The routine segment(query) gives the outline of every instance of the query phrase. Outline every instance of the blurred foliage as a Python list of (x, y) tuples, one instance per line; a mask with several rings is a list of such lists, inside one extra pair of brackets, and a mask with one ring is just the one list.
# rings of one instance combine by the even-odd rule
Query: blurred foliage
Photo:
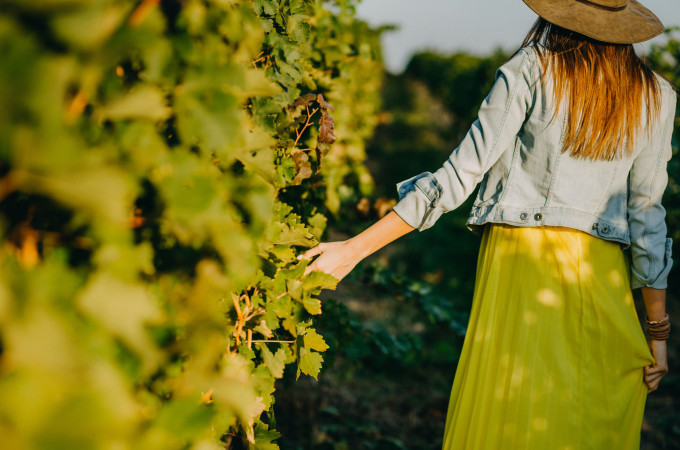
[(363, 165), (364, 143), (374, 126), (382, 73), (377, 32), (355, 18), (353, 0), (4, 0), (0, 17), (0, 230), (3, 239), (0, 263), (0, 432), (3, 448), (160, 448), (277, 448), (272, 408), (275, 379), (287, 373), (318, 375), (327, 346), (310, 319), (323, 311), (317, 294), (336, 280), (319, 273), (303, 276), (307, 262), (297, 262), (296, 253), (315, 244), (325, 229), (328, 215), (341, 213), (343, 204), (369, 192), (372, 180)]

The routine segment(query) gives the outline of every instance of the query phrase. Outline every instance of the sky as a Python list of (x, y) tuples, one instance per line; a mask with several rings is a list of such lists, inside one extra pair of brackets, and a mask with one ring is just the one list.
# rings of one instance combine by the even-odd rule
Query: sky
[[(383, 34), (383, 51), (387, 69), (394, 73), (402, 71), (413, 53), (425, 49), (437, 50), (446, 53), (457, 51), (466, 51), (478, 54), (486, 54), (499, 47), (509, 50), (518, 48), (525, 35), (537, 17), (521, 0), (362, 0), (357, 9), (357, 15), (374, 26), (390, 24), (397, 25), (400, 29)], [(666, 26), (680, 26), (680, 2), (676, 0), (643, 0), (642, 3), (654, 12)], [(644, 53), (646, 44), (638, 45), (638, 49)], [(661, 38), (655, 38), (652, 42), (657, 42)]]

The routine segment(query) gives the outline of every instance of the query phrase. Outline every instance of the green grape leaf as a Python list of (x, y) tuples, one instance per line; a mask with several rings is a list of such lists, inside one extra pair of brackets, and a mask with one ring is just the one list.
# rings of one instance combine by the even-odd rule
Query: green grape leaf
[(274, 0), (254, 0), (253, 5), (256, 13), (261, 15), (262, 14), (266, 15), (271, 16), (277, 13), (278, 7)]
[[(240, 102), (235, 95), (222, 89), (209, 85), (225, 82), (228, 76), (221, 74), (202, 74), (198, 73), (186, 80), (186, 85), (181, 85), (176, 88), (175, 99), (177, 118), (177, 125), (181, 139), (189, 144), (202, 145), (209, 151), (214, 152), (220, 157), (227, 159), (233, 156), (234, 145), (238, 143), (240, 135), (239, 129), (246, 120), (245, 114), (241, 111)], [(227, 72), (235, 72), (232, 76), (239, 79), (242, 75), (240, 69), (229, 66), (221, 69)]]
[(154, 299), (150, 295), (144, 285), (123, 282), (105, 273), (100, 273), (92, 278), (84, 290), (79, 296), (77, 303), (81, 311), (98, 322), (103, 327), (115, 335), (123, 339), (131, 348), (135, 349), (151, 368), (158, 360), (157, 351), (144, 325), (160, 319), (160, 310)]
[(317, 294), (323, 289), (335, 289), (339, 280), (333, 276), (327, 273), (320, 271), (312, 271), (303, 281), (303, 287), (305, 291), (313, 294)]
[(258, 396), (260, 396), (266, 408), (270, 408), (274, 400), (275, 384), (275, 380), (266, 364), (260, 364), (252, 373), (255, 390)]
[(281, 437), (280, 433), (274, 430), (270, 430), (266, 425), (258, 421), (255, 425), (254, 432), (255, 444), (250, 444), (249, 450), (279, 450), (280, 447), (275, 443), (273, 441)]
[(285, 245), (274, 245), (270, 252), (278, 259), (284, 262), (290, 263), (291, 262), (296, 261), (296, 257), (295, 252), (291, 246)]
[(301, 300), (303, 296), (303, 282), (298, 279), (286, 279), (286, 283), (288, 294), (295, 300)]
[(265, 19), (260, 21), (261, 25), (265, 33), (268, 33), (272, 31), (273, 27), (273, 21), (270, 19)]
[(174, 398), (169, 402), (164, 404), (158, 412), (153, 424), (161, 427), (169, 432), (174, 434), (184, 440), (192, 440), (198, 437), (204, 432), (205, 428), (210, 426), (214, 411), (198, 403), (195, 398)]
[(307, 7), (308, 3), (304, 0), (290, 0), (289, 2), (290, 12), (292, 15), (305, 13), (307, 11)]
[[(295, 329), (295, 335), (299, 337), (304, 335), (305, 334), (307, 329), (312, 325), (312, 320), (308, 320), (306, 321), (297, 323)], [(299, 344), (299, 339), (298, 342)]]
[(302, 300), (302, 304), (307, 311), (311, 314), (316, 315), (321, 314), (322, 311), (321, 306), (321, 301), (317, 298), (312, 297), (306, 294)]
[(302, 43), (304, 43), (308, 41), (310, 37), (311, 27), (307, 22), (308, 16), (303, 14), (296, 14), (289, 16), (287, 24), (287, 32), (290, 37), (295, 41)]
[(58, 37), (77, 48), (84, 49), (91, 49), (99, 46), (114, 33), (129, 12), (131, 5), (125, 5), (106, 4), (102, 2), (94, 2), (93, 6), (83, 9), (78, 9), (62, 14), (56, 15), (52, 22), (52, 27)]
[(299, 351), (299, 356), (297, 378), (303, 373), (311, 376), (316, 379), (322, 367), (323, 359), (321, 354), (309, 350), (302, 346)]
[(271, 329), (267, 326), (267, 322), (264, 319), (260, 321), (258, 325), (253, 328), (253, 331), (258, 333), (267, 338), (271, 338), (273, 337), (273, 333)]
[(315, 246), (316, 242), (313, 235), (301, 224), (292, 225), (281, 223), (274, 223), (271, 230), (270, 238), (273, 243), (279, 245), (291, 245), (309, 247)]
[(281, 60), (277, 61), (277, 65), (280, 71), (283, 76), (282, 81), (286, 82), (286, 81), (290, 80), (290, 82), (294, 84), (299, 83), (302, 79), (302, 72), (299, 68), (288, 62)]
[(316, 240), (321, 240), (323, 233), (326, 228), (327, 220), (325, 216), (320, 213), (316, 213), (308, 219), (308, 228), (311, 234), (314, 236)]
[(291, 268), (287, 269), (279, 269), (275, 277), (275, 281), (276, 280), (301, 279), (309, 262), (308, 260), (300, 260), (296, 265)]
[(310, 349), (316, 350), (321, 352), (326, 350), (329, 348), (322, 336), (317, 333), (313, 328), (308, 328), (305, 333), (303, 338), (304, 342), (304, 346)]
[(163, 120), (169, 117), (171, 111), (167, 104), (165, 94), (159, 89), (150, 85), (141, 85), (136, 87), (128, 93), (113, 100), (97, 110), (97, 115), (102, 119), (118, 120), (147, 119), (155, 121)]
[(268, 349), (266, 344), (262, 343), (259, 347), (265, 364), (273, 377), (278, 378), (282, 378), (285, 364), (284, 362), (285, 358), (285, 352), (283, 348), (279, 348), (275, 354), (272, 354), (270, 350)]

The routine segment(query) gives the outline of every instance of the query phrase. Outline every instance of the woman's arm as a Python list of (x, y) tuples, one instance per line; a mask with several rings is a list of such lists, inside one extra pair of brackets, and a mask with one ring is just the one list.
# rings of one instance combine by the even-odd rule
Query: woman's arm
[[(666, 340), (652, 340), (648, 343), (655, 359), (655, 365), (644, 367), (644, 380), (648, 387), (648, 393), (656, 390), (662, 377), (668, 372), (667, 356), (666, 349)], [(642, 287), (641, 289), (645, 305), (648, 320), (653, 321), (659, 321), (665, 319), (666, 315), (665, 305), (666, 289), (657, 289), (646, 287)]]
[(361, 260), (414, 229), (392, 211), (370, 227), (356, 236), (345, 241), (322, 243), (301, 255), (300, 259), (309, 259), (316, 255), (320, 255), (314, 262), (307, 267), (306, 273), (313, 271), (322, 271), (330, 274), (339, 280), (343, 279)]
[(533, 103), (533, 85), (538, 81), (538, 75), (533, 71), (537, 61), (533, 50), (521, 49), (507, 62), (497, 70), (495, 83), (480, 107), (477, 118), (461, 142), (438, 170), (433, 173), (425, 172), (398, 184), (399, 202), (394, 208), (395, 212), (410, 225), (420, 231), (430, 228), (442, 214), (458, 208), (471, 194), (487, 172), (506, 151), (512, 151), (518, 134), (524, 123)]
[[(663, 104), (664, 113), (659, 116), (659, 123), (647, 147), (642, 150), (633, 162), (629, 175), (628, 214), (628, 221), (631, 238), (631, 288), (641, 288), (649, 321), (661, 320), (665, 319), (665, 300), (668, 275), (673, 265), (671, 256), (672, 240), (667, 237), (666, 214), (661, 201), (668, 182), (667, 164), (672, 155), (671, 141), (674, 127), (676, 106), (676, 97), (674, 91)], [(655, 360), (655, 364), (644, 368), (644, 380), (650, 392), (656, 390), (662, 377), (668, 372), (666, 348), (666, 341), (650, 339), (649, 346)]]
[(645, 305), (648, 320), (655, 321), (664, 320), (666, 313), (665, 303), (666, 295), (666, 289), (657, 289), (646, 287), (642, 287), (641, 290)]
[(392, 212), (356, 237), (340, 242), (323, 243), (303, 254), (301, 258), (308, 259), (316, 255), (321, 256), (307, 267), (307, 272), (317, 270), (329, 273), (339, 279), (347, 275), (362, 259), (413, 229), (423, 230), (431, 227), (442, 214), (458, 207), (470, 194), (486, 172), (509, 146), (521, 128), (531, 103), (532, 68), (535, 61), (535, 54), (521, 50), (497, 71), (496, 81), (487, 98), (482, 102), (477, 119), (459, 146), (455, 149), (441, 168), (433, 174), (427, 172), (400, 183), (398, 188), (400, 199)]

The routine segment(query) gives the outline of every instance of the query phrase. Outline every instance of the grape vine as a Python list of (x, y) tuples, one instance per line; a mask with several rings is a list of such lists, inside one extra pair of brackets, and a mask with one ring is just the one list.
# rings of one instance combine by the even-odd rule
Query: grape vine
[(336, 283), (332, 277), (317, 272), (304, 276), (306, 264), (295, 256), (319, 241), (329, 216), (371, 189), (371, 179), (364, 165), (364, 142), (375, 127), (381, 74), (378, 33), (354, 17), (354, 0), (4, 0), (0, 20), (0, 222), (4, 250), (0, 256), (0, 435), (7, 448), (277, 448), (272, 409), (275, 381), (286, 370), (317, 377), (327, 345), (314, 328), (313, 318), (324, 310), (317, 294)]

